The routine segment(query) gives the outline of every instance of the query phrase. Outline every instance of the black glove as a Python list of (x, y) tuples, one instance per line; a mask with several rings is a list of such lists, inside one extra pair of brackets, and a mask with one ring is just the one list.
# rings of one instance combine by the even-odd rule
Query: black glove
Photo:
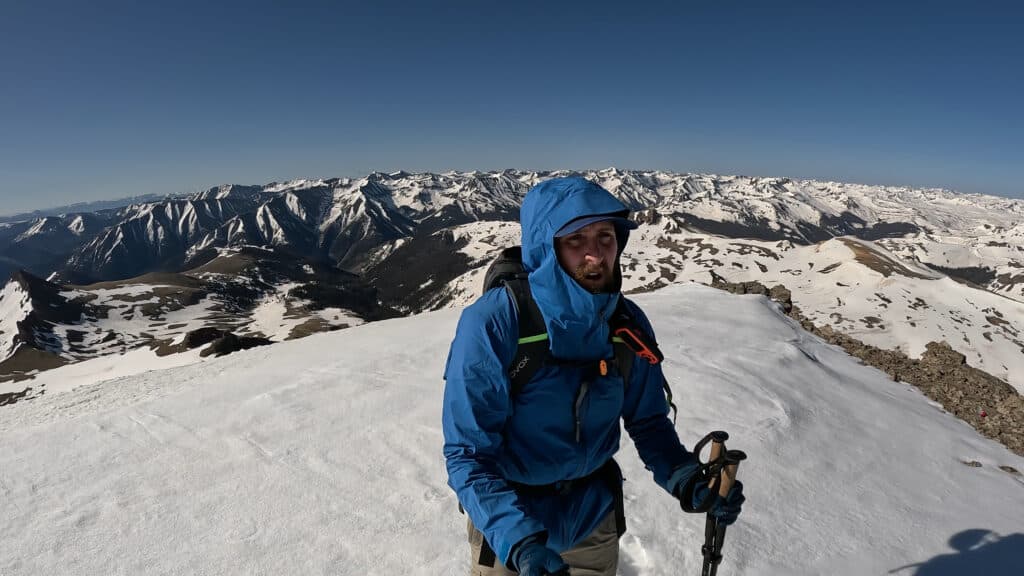
[[(698, 473), (700, 466), (698, 462), (694, 461), (677, 467), (669, 480), (667, 486), (672, 494), (681, 501), (683, 508), (694, 508), (708, 497), (710, 479), (701, 479), (695, 484), (692, 496), (692, 502), (686, 503), (682, 502), (684, 488), (694, 475)], [(744, 499), (742, 482), (736, 481), (725, 498), (715, 496), (715, 501), (708, 513), (717, 519), (721, 525), (726, 526), (735, 522), (740, 513)]]
[(735, 522), (741, 511), (742, 505), (745, 500), (743, 493), (743, 486), (741, 482), (736, 480), (725, 498), (718, 497), (715, 503), (710, 510), (709, 514), (717, 519), (720, 525), (727, 526)]
[(516, 570), (520, 576), (568, 575), (569, 567), (556, 552), (547, 547), (538, 535), (533, 535), (526, 538), (514, 546), (510, 558), (510, 562)]

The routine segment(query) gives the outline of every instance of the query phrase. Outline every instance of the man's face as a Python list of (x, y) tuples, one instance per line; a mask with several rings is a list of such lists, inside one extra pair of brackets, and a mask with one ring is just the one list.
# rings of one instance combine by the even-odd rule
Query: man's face
[(614, 269), (618, 247), (615, 227), (611, 222), (601, 221), (586, 226), (571, 234), (555, 239), (555, 247), (558, 260), (563, 269), (587, 290), (593, 293), (610, 292), (614, 285)]

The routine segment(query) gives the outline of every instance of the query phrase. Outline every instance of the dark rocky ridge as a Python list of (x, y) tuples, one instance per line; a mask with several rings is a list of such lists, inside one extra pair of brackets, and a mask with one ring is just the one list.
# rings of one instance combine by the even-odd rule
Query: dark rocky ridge
[(956, 268), (944, 267), (939, 265), (924, 263), (930, 268), (936, 270), (945, 274), (951, 278), (960, 282), (980, 286), (984, 286), (996, 278), (997, 275), (995, 271), (987, 267), (970, 267)]
[(767, 296), (782, 305), (785, 312), (800, 323), (803, 328), (831, 344), (839, 346), (852, 356), (886, 373), (894, 380), (912, 384), (930, 398), (940, 403), (945, 410), (966, 422), (984, 435), (1001, 443), (1016, 454), (1024, 456), (1024, 397), (1006, 382), (981, 370), (968, 365), (964, 355), (954, 350), (945, 342), (929, 342), (920, 359), (913, 359), (898, 351), (887, 350), (868, 345), (826, 326), (820, 328), (803, 316), (798, 307), (793, 305), (790, 291), (781, 285), (769, 289), (759, 282), (729, 283), (713, 272), (711, 286), (736, 294), (757, 294)]
[(695, 229), (711, 234), (735, 238), (759, 239), (765, 241), (789, 240), (797, 244), (807, 245), (827, 240), (834, 237), (850, 236), (869, 241), (892, 237), (901, 237), (907, 234), (919, 232), (920, 228), (913, 224), (905, 222), (880, 222), (869, 226), (864, 220), (849, 212), (844, 212), (837, 217), (822, 213), (820, 222), (816, 225), (808, 222), (798, 222), (795, 230), (787, 227), (775, 228), (769, 220), (761, 217), (749, 216), (742, 222), (720, 221), (706, 219), (687, 213), (675, 213), (675, 217)]
[(456, 239), (452, 232), (447, 231), (439, 233), (417, 235), (402, 245), (381, 263), (368, 268), (365, 275), (368, 283), (376, 287), (385, 302), (390, 302), (406, 311), (422, 311), (432, 303), (431, 309), (439, 309), (450, 301), (450, 296), (436, 294), (437, 287), (446, 285), (464, 273), (469, 267), (469, 258), (459, 250), (469, 243), (464, 239)]

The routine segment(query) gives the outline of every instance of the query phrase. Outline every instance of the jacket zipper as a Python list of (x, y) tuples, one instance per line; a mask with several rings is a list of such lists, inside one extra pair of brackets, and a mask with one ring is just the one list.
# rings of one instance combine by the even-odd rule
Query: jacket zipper
[(577, 443), (582, 443), (582, 406), (589, 388), (590, 383), (586, 380), (584, 380), (581, 385), (576, 399), (574, 408), (575, 430), (575, 439)]

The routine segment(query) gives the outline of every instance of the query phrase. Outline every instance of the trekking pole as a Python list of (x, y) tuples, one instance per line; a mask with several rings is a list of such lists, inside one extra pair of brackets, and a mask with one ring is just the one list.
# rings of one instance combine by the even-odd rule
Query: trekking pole
[[(746, 458), (746, 454), (738, 450), (726, 450), (725, 441), (729, 436), (723, 432), (711, 434), (711, 448), (709, 462), (716, 462), (721, 460), (723, 464), (718, 479), (717, 485), (718, 496), (724, 499), (727, 495), (735, 482), (739, 463)], [(709, 511), (706, 516), (705, 531), (705, 542), (702, 548), (702, 554), (704, 558), (702, 576), (716, 576), (718, 566), (723, 558), (721, 552), (727, 527), (719, 524), (718, 520)], [(714, 482), (708, 487), (714, 487)]]

